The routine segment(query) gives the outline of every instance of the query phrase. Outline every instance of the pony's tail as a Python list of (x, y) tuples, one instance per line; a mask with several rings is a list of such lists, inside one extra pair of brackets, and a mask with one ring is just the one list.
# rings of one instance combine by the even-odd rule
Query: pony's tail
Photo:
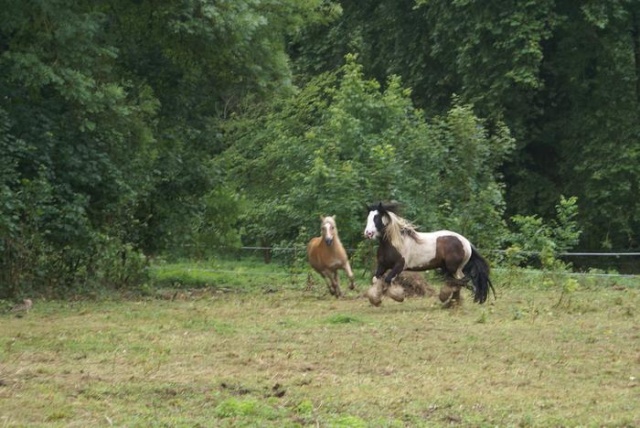
[(474, 301), (481, 304), (486, 301), (489, 293), (489, 288), (492, 291), (495, 299), (495, 292), (489, 276), (490, 272), (489, 266), (486, 260), (480, 255), (476, 249), (472, 245), (472, 253), (470, 259), (463, 269), (464, 274), (471, 278), (475, 290)]

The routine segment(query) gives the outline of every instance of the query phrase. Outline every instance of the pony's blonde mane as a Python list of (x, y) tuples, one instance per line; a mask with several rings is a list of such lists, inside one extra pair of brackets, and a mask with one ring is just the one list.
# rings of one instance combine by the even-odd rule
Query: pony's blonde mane
[(385, 237), (397, 250), (402, 250), (404, 246), (404, 242), (403, 235), (409, 235), (413, 240), (419, 241), (416, 228), (413, 224), (406, 219), (402, 218), (390, 211), (386, 211), (390, 221), (385, 227)]
[(332, 216), (326, 216), (321, 218), (321, 223), (323, 224), (327, 222), (331, 223), (335, 229), (336, 227), (336, 222), (334, 217)]

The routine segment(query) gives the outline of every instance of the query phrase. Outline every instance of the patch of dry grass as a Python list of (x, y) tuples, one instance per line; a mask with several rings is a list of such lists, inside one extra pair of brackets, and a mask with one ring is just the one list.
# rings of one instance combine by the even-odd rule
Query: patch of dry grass
[(475, 305), (467, 292), (463, 307), (444, 311), (433, 297), (407, 299), (401, 304), (386, 298), (378, 309), (353, 292), (340, 301), (328, 296), (324, 289), (300, 290), (236, 294), (198, 293), (188, 299), (69, 303), (35, 302), (33, 311), (21, 319), (5, 313), (0, 319), (0, 425), (5, 426), (385, 426), (638, 426), (640, 394), (640, 293), (638, 288), (583, 288), (573, 294), (570, 301), (558, 306), (559, 292), (546, 289), (500, 288), (498, 299), (484, 306)]

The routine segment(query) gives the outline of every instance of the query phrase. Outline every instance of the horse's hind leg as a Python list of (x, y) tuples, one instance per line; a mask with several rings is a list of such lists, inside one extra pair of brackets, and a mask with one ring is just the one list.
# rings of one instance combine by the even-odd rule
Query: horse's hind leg
[(338, 297), (342, 296), (342, 293), (339, 286), (338, 270), (334, 271), (331, 277), (331, 281), (334, 297)]
[(326, 281), (330, 294), (336, 297), (340, 297), (341, 294), (337, 279), (337, 272), (328, 270), (324, 270), (322, 274)]
[(313, 287), (314, 284), (312, 275), (309, 271), (307, 279), (307, 285), (305, 291), (311, 291)]
[(452, 287), (454, 288), (454, 290), (452, 294), (451, 301), (452, 305), (459, 305), (462, 303), (461, 300), (461, 286), (457, 285), (456, 285)]
[(442, 287), (439, 294), (439, 298), (441, 302), (445, 305), (449, 303), (453, 295), (453, 290), (448, 283), (447, 281)]
[(443, 286), (440, 291), (439, 298), (443, 305), (443, 306), (447, 308), (461, 304), (461, 287), (460, 283), (455, 280), (447, 280)]

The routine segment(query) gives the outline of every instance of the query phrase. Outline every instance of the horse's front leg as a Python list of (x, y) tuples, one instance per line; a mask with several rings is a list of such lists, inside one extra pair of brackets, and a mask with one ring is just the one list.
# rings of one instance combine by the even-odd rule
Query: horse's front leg
[(374, 276), (374, 279), (378, 279), (381, 278), (384, 273), (389, 268), (382, 263), (378, 263)]
[(385, 281), (389, 286), (398, 274), (399, 275), (404, 269), (405, 263), (404, 257), (400, 257), (398, 261), (394, 264), (391, 270), (387, 276), (386, 275)]
[(352, 290), (356, 289), (355, 288), (354, 277), (353, 272), (348, 261), (347, 261), (345, 265), (345, 271), (350, 282), (350, 284), (349, 288)]

